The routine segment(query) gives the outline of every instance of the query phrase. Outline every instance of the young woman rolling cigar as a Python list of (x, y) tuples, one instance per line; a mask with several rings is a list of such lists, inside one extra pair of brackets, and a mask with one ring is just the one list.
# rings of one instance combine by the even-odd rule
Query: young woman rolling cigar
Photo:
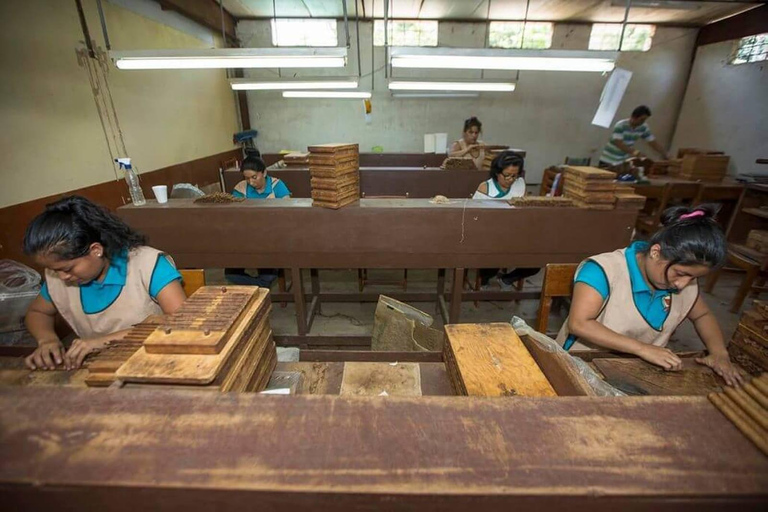
[[(27, 226), (23, 244), (24, 251), (45, 269), (45, 282), (38, 297), (33, 300), (25, 316), (26, 326), (39, 346), (25, 361), (30, 369), (54, 369), (62, 364), (66, 370), (79, 367), (87, 354), (101, 349), (111, 340), (120, 339), (134, 325), (151, 315), (174, 313), (186, 298), (181, 283), (181, 277), (170, 258), (161, 252), (145, 245), (145, 239), (109, 211), (82, 197), (70, 196), (51, 204)], [(67, 351), (54, 331), (54, 317), (58, 311), (75, 332), (77, 338)]]
[(671, 335), (686, 318), (692, 321), (697, 332), (708, 351), (708, 355), (695, 361), (710, 367), (730, 385), (742, 384), (742, 377), (730, 361), (722, 333), (717, 321), (700, 295), (697, 280), (723, 264), (726, 257), (726, 238), (714, 219), (716, 208), (708, 204), (693, 209), (678, 207), (667, 209), (662, 216), (663, 227), (646, 242), (634, 242), (627, 248), (591, 257), (581, 264), (576, 274), (570, 314), (557, 338), (567, 351), (577, 341), (585, 344), (632, 354), (670, 371), (682, 369), (682, 360), (666, 347)]

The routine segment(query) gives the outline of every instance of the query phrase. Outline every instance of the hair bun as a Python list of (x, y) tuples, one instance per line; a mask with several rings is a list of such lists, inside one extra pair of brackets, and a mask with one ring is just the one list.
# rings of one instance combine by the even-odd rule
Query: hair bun
[(682, 222), (713, 222), (721, 206), (712, 204), (703, 204), (695, 207), (678, 206), (666, 209), (662, 214), (660, 221), (663, 226), (667, 226)]

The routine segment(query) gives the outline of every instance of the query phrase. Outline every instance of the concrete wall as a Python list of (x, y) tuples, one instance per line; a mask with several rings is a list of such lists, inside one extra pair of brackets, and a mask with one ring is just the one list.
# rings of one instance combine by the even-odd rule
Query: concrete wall
[[(83, 38), (74, 1), (57, 0), (7, 0), (0, 3), (0, 60), (3, 75), (0, 86), (0, 207), (7, 206), (115, 179), (116, 175), (94, 101), (87, 70), (77, 64), (76, 49), (83, 47)], [(120, 71), (109, 64), (109, 83), (128, 153), (142, 172), (148, 171), (233, 149), (231, 134), (238, 129), (236, 105), (223, 70), (183, 71)], [(108, 2), (103, 3), (113, 49), (190, 48), (211, 47), (200, 39)], [(104, 47), (95, 0), (83, 0), (92, 39)]]
[(755, 163), (755, 159), (768, 157), (768, 63), (764, 62), (735, 65), (728, 65), (728, 59), (736, 41), (727, 41), (703, 46), (698, 48), (673, 143), (674, 147), (696, 147), (723, 151), (731, 156), (730, 173), (761, 171)]
[[(609, 135), (609, 130), (590, 125), (607, 77), (592, 73), (546, 72), (520, 72), (516, 91), (510, 94), (485, 94), (479, 98), (461, 99), (396, 99), (389, 94), (384, 74), (384, 49), (378, 46), (371, 57), (371, 23), (361, 23), (362, 73), (361, 90), (371, 90), (371, 70), (375, 69), (373, 85), (373, 118), (370, 124), (365, 123), (362, 101), (283, 99), (275, 92), (248, 92), (248, 99), (252, 124), (260, 133), (257, 140), (262, 151), (272, 152), (284, 149), (303, 149), (309, 144), (342, 141), (358, 141), (364, 152), (379, 144), (388, 152), (423, 151), (423, 133), (448, 132), (450, 141), (460, 137), (463, 120), (473, 115), (479, 117), (484, 124), (483, 140), (490, 143), (503, 143), (528, 150), (528, 182), (538, 182), (544, 167), (563, 162), (566, 156), (592, 156), (594, 162)], [(617, 117), (625, 118), (637, 104), (648, 104), (654, 112), (650, 125), (661, 144), (669, 145), (684, 92), (696, 35), (692, 29), (658, 28), (650, 51), (645, 53), (623, 53), (617, 65), (635, 72)], [(485, 23), (440, 23), (439, 45), (457, 47), (484, 47)], [(438, 70), (400, 70), (395, 70), (395, 77), (463, 78), (515, 78), (516, 72), (494, 72)], [(590, 25), (556, 25), (552, 48), (587, 49)], [(245, 46), (260, 47), (272, 44), (269, 21), (240, 21), (237, 31)], [(351, 24), (351, 49), (346, 70), (282, 70), (283, 76), (336, 76), (357, 74), (355, 25)], [(277, 77), (274, 71), (253, 70), (246, 73), (253, 77)], [(339, 40), (343, 43), (343, 26), (338, 26)]]

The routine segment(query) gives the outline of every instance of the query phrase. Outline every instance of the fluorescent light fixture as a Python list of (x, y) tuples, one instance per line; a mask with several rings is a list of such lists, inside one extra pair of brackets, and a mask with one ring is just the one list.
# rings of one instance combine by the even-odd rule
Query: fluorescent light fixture
[(515, 84), (510, 82), (471, 82), (453, 81), (449, 82), (427, 81), (398, 81), (389, 82), (389, 89), (399, 91), (403, 90), (414, 91), (461, 91), (484, 92), (511, 92), (515, 90)]
[(345, 67), (347, 52), (347, 48), (240, 48), (235, 49), (169, 50), (150, 50), (118, 52), (114, 51), (108, 53), (118, 68), (126, 70), (147, 69), (201, 69), (224, 68), (297, 68)]
[[(696, 2), (675, 0), (633, 0), (631, 4), (632, 8), (668, 9), (683, 10), (698, 10), (702, 8), (701, 4)], [(626, 0), (612, 0), (611, 5), (613, 7), (617, 7), (626, 8)]]
[(429, 93), (426, 92), (422, 93), (392, 93), (392, 98), (406, 99), (429, 98), (478, 98), (480, 93), (473, 93), (469, 92), (465, 93)]
[(230, 79), (231, 88), (234, 90), (259, 90), (263, 91), (286, 90), (302, 90), (325, 89), (355, 89), (359, 86), (357, 79), (351, 80), (267, 80), (243, 79)]
[(400, 47), (391, 49), (391, 66), (400, 68), (481, 69), (510, 70), (578, 71), (599, 72), (607, 72), (614, 70), (617, 52), (603, 51), (543, 50), (472, 49), (468, 48), (442, 48)]
[(331, 91), (286, 91), (281, 95), (285, 98), (325, 98), (348, 99), (367, 99), (371, 98), (371, 92), (353, 92)]

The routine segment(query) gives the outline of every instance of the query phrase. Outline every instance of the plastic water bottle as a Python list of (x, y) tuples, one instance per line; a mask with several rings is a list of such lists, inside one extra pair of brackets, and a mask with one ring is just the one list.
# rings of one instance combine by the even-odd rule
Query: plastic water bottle
[(133, 170), (130, 158), (118, 158), (116, 160), (125, 174), (125, 180), (128, 186), (132, 202), (134, 205), (139, 206), (146, 204), (146, 201), (141, 188), (138, 174)]

